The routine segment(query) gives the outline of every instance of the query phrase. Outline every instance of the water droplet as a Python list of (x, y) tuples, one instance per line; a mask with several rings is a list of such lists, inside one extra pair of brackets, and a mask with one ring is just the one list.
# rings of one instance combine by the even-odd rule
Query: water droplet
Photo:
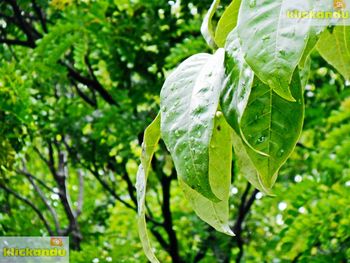
[(277, 157), (281, 157), (284, 153), (285, 152), (284, 149), (280, 149), (282, 150), (279, 150), (277, 155), (279, 156)]
[(219, 118), (224, 114), (220, 111), (217, 111), (216, 113), (216, 117)]
[(249, 6), (250, 8), (254, 8), (256, 5), (256, 0), (250, 0), (249, 2)]
[(279, 53), (283, 56), (287, 55), (286, 54), (286, 51), (282, 49), (279, 49)]
[(266, 137), (264, 136), (262, 136), (258, 138), (257, 142), (259, 143), (263, 143), (266, 139)]
[(266, 35), (261, 39), (265, 41), (270, 39), (270, 36), (268, 35)]

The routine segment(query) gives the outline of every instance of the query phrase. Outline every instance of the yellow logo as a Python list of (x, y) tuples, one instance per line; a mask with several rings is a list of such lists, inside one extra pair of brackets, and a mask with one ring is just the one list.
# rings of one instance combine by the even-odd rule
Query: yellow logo
[(333, 3), (334, 8), (337, 9), (342, 9), (346, 8), (346, 5), (344, 0), (334, 0)]
[(53, 246), (57, 246), (62, 247), (63, 245), (63, 239), (61, 238), (51, 237), (50, 241), (50, 245)]

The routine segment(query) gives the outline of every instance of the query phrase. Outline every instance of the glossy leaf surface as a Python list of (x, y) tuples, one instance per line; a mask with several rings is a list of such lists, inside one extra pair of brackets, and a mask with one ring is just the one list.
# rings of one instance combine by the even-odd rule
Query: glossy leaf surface
[(201, 32), (204, 38), (209, 46), (215, 48), (216, 46), (216, 44), (214, 38), (215, 38), (213, 25), (212, 23), (212, 19), (217, 9), (219, 4), (220, 4), (220, 0), (214, 0), (207, 13), (203, 20), (201, 27)]
[(310, 10), (312, 1), (299, 0), (295, 1), (279, 0), (243, 0), (241, 6), (238, 21), (238, 33), (240, 38), (243, 51), (247, 62), (262, 81), (272, 87), (275, 92), (282, 97), (290, 101), (295, 101), (289, 89), (289, 86), (293, 73), (301, 58), (306, 45), (310, 28), (310, 22), (306, 19), (291, 19), (287, 17), (287, 10)]
[(226, 8), (217, 25), (215, 35), (215, 41), (218, 47), (224, 47), (225, 45), (226, 39), (230, 32), (236, 27), (239, 9), (240, 8), (241, 0), (233, 0), (227, 8)]
[(192, 189), (179, 179), (179, 184), (194, 210), (199, 217), (217, 230), (228, 235), (234, 235), (229, 226), (229, 196), (231, 177), (232, 149), (232, 144), (230, 134), (231, 129), (224, 118), (221, 112), (218, 112), (215, 118), (215, 124), (209, 152), (209, 178), (212, 189), (216, 196), (223, 201), (217, 202), (213, 202)]
[[(275, 182), (277, 176), (277, 172), (287, 159), (293, 150), (299, 138), (303, 124), (304, 108), (303, 94), (299, 74), (296, 70), (291, 85), (291, 91), (293, 96), (297, 102), (291, 102), (284, 99), (279, 96), (267, 85), (262, 83), (256, 76), (246, 109), (243, 114), (240, 127), (247, 141), (255, 150), (250, 147), (246, 146), (248, 154), (258, 172), (261, 182), (266, 189), (270, 189)], [(265, 153), (265, 155), (259, 154), (257, 151)]]
[(179, 178), (181, 179), (193, 189), (213, 201), (220, 201), (211, 190), (208, 173), (209, 169), (209, 146), (214, 125), (214, 118), (219, 104), (220, 88), (224, 72), (223, 67), (224, 53), (224, 49), (219, 49), (214, 55), (204, 54), (194, 55), (185, 61), (169, 76), (165, 82), (161, 92), (161, 127), (162, 137), (166, 145), (172, 156)]

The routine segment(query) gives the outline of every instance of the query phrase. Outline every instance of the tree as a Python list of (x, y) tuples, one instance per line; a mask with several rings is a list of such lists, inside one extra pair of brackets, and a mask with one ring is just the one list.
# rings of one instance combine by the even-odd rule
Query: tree
[[(0, 235), (69, 235), (71, 243), (71, 262), (146, 262), (137, 231), (137, 196), (135, 184), (145, 126), (158, 115), (160, 101), (159, 93), (165, 79), (182, 60), (201, 52), (212, 53), (200, 34), (201, 22), (211, 1), (195, 3), (188, 1), (114, 1), (110, 0), (86, 1), (5, 0), (0, 2), (0, 135), (2, 148), (0, 154)], [(231, 177), (228, 225), (237, 236), (231, 237), (216, 231), (195, 215), (182, 190), (187, 186), (183, 181), (179, 184), (172, 159), (164, 143), (160, 142), (151, 164), (146, 203), (144, 208), (152, 246), (160, 262), (270, 262), (276, 260), (309, 262), (313, 259), (320, 261), (344, 261), (349, 257), (348, 206), (348, 133), (346, 129), (348, 120), (348, 84), (338, 72), (345, 74), (335, 63), (327, 64), (315, 50), (312, 55), (309, 83), (305, 88), (305, 125), (295, 150), (281, 170), (274, 191), (277, 197), (269, 198), (247, 183), (238, 167), (239, 163), (233, 156), (231, 174), (227, 174), (228, 163), (221, 172)], [(206, 20), (219, 21), (215, 30), (217, 46), (223, 47), (226, 37), (231, 30), (225, 26), (237, 9), (238, 1), (224, 1)], [(212, 127), (227, 125), (219, 113)], [(217, 146), (221, 146), (221, 132), (214, 128)], [(226, 148), (219, 151), (209, 150), (222, 156), (231, 154)], [(201, 197), (188, 186), (186, 196)], [(328, 41), (333, 31), (328, 29), (321, 37)], [(223, 205), (222, 214), (227, 215), (228, 208)], [(305, 240), (298, 240), (300, 231), (305, 236)], [(227, 162), (231, 158), (222, 158), (221, 162)], [(208, 24), (204, 28), (215, 29)], [(206, 218), (213, 218), (206, 212)]]

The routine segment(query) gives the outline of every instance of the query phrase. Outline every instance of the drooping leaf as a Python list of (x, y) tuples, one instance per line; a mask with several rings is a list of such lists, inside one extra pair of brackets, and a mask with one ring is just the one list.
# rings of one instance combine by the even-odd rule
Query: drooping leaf
[(305, 47), (304, 51), (299, 63), (299, 67), (304, 68), (306, 65), (307, 60), (310, 56), (311, 52), (314, 50), (319, 39), (319, 37), (321, 33), (324, 29), (324, 27), (318, 27), (312, 26), (310, 29), (306, 46)]
[(232, 137), (235, 155), (240, 173), (242, 173), (253, 186), (265, 193), (269, 194), (270, 190), (264, 188), (259, 179), (258, 173), (252, 161), (247, 153), (246, 146), (243, 141), (244, 136), (240, 128), (241, 120), (247, 105), (253, 84), (254, 76), (253, 72), (245, 61), (243, 55), (236, 30), (233, 30), (227, 38), (225, 64), (225, 78), (222, 89), (220, 100), (220, 104), (225, 117), (228, 122), (234, 130), (232, 133)]
[(295, 101), (289, 89), (289, 85), (291, 81), (293, 73), (301, 58), (307, 42), (309, 31), (311, 27), (309, 19), (292, 19), (287, 17), (287, 10), (312, 10), (311, 5), (312, 1), (298, 0), (294, 1), (280, 0), (243, 0), (241, 6), (238, 19), (238, 34), (241, 40), (242, 49), (245, 54), (245, 59), (258, 77), (265, 83), (272, 87), (275, 92), (282, 97), (290, 101)]
[(219, 4), (220, 4), (220, 0), (214, 0), (209, 9), (203, 20), (201, 27), (201, 32), (208, 45), (213, 48), (215, 48), (216, 47), (214, 30), (213, 28), (212, 19)]
[(212, 191), (209, 182), (208, 170), (209, 154), (209, 147), (214, 125), (214, 119), (218, 104), (220, 92), (220, 86), (223, 76), (223, 71), (224, 49), (219, 49), (214, 55), (204, 54), (198, 54), (191, 57), (185, 61), (169, 76), (165, 82), (161, 92), (161, 133), (165, 143), (172, 156), (179, 178), (181, 179), (193, 189), (213, 201), (218, 201), (218, 199)]
[(233, 30), (227, 38), (225, 58), (225, 79), (223, 83), (220, 99), (220, 103), (223, 112), (228, 122), (235, 131), (240, 135), (240, 123), (249, 98), (254, 78), (254, 74), (247, 63), (245, 62), (241, 48), (236, 30)]
[[(263, 83), (256, 77), (250, 94), (248, 103), (241, 120), (240, 129), (245, 136), (245, 140), (256, 150), (254, 150), (246, 144), (246, 149), (249, 156), (257, 170), (262, 184), (266, 189), (270, 189), (276, 181), (277, 173), (292, 152), (300, 136), (303, 123), (304, 109), (303, 93), (298, 70), (295, 70), (291, 84), (291, 93), (296, 100), (295, 102), (288, 101), (279, 96), (267, 85)], [(265, 153), (265, 155), (258, 153), (257, 151)]]
[(148, 235), (147, 230), (145, 215), (146, 211), (145, 204), (146, 191), (148, 174), (149, 174), (150, 166), (151, 161), (157, 146), (160, 139), (160, 115), (159, 113), (155, 120), (149, 125), (145, 131), (144, 135), (144, 139), (142, 147), (141, 163), (138, 170), (136, 186), (138, 206), (138, 228), (139, 234), (144, 251), (148, 259), (153, 263), (160, 263), (156, 257), (153, 252)]
[(303, 69), (302, 67), (300, 70), (300, 76), (302, 89), (304, 89), (308, 82), (311, 68), (311, 59), (309, 56), (304, 63)]
[(319, 41), (317, 45), (317, 49), (323, 58), (330, 64), (334, 67), (343, 75), (345, 79), (350, 80), (350, 26), (336, 26), (332, 33), (327, 30), (322, 34)]
[(213, 202), (195, 191), (188, 186), (180, 179), (179, 184), (194, 210), (199, 217), (220, 232), (230, 235), (234, 235), (229, 226), (229, 195), (231, 179), (232, 147), (232, 142), (230, 136), (230, 128), (223, 116), (221, 112), (217, 112), (215, 119), (215, 124), (209, 150), (209, 180), (214, 193), (221, 201), (217, 202)]
[(220, 47), (224, 47), (225, 45), (226, 39), (230, 32), (236, 27), (239, 9), (241, 4), (241, 0), (233, 0), (230, 4), (226, 9), (220, 19), (217, 25), (215, 35), (215, 41), (219, 48)]
[(268, 195), (272, 195), (272, 192), (270, 188), (266, 188), (262, 183), (258, 172), (247, 152), (247, 148), (242, 139), (234, 130), (232, 133), (232, 140), (234, 147), (235, 157), (238, 168), (239, 173), (240, 173), (256, 188), (260, 191)]

